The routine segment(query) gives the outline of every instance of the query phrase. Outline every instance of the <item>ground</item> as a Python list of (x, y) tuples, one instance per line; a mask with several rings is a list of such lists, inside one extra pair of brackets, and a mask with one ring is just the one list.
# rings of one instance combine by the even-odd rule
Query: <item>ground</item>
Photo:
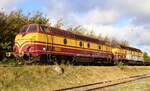
[(66, 65), (62, 65), (60, 66), (64, 69), (64, 73), (63, 74), (59, 74), (55, 69), (56, 65), (25, 65), (21, 66), (17, 66), (19, 67), (11, 66), (0, 66), (0, 91), (48, 91), (60, 88), (70, 87), (75, 86), (97, 82), (105, 80), (108, 80), (120, 78), (133, 75), (142, 74), (150, 74), (150, 68), (149, 66), (143, 67), (145, 66), (125, 66), (121, 67), (115, 66), (76, 66)]
[(134, 81), (129, 83), (116, 86), (103, 89), (101, 90), (104, 91), (150, 91), (150, 78), (146, 78), (148, 79), (137, 80), (139, 81)]

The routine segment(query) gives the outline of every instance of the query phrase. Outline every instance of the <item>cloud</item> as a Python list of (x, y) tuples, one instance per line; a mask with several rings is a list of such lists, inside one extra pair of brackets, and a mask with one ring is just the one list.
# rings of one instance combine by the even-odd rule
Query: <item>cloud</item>
[(2, 8), (6, 10), (9, 9), (15, 8), (17, 6), (14, 6), (21, 2), (24, 0), (1, 0), (0, 3), (0, 7), (2, 10)]
[[(49, 0), (51, 1), (47, 0), (44, 0), (44, 2), (45, 6), (44, 6), (47, 12), (50, 17), (51, 18), (58, 19), (62, 18), (66, 19), (67, 14), (69, 14), (71, 9), (69, 6), (68, 2), (67, 2), (64, 0)], [(48, 2), (50, 3), (47, 3)]]
[[(73, 2), (72, 1), (73, 5), (69, 3), (70, 6), (73, 6), (68, 8), (73, 9), (68, 12), (72, 11), (75, 11), (76, 13), (85, 14), (83, 15), (87, 14), (92, 13), (94, 14), (91, 14), (91, 16), (95, 14), (94, 13), (97, 14), (98, 15), (93, 17), (93, 18), (102, 16), (104, 15), (105, 17), (101, 19), (101, 21), (105, 20), (104, 22), (105, 24), (105, 21), (109, 21), (106, 19), (108, 19), (107, 14), (111, 14), (109, 16), (109, 18), (113, 19), (114, 18), (110, 18), (116, 16), (116, 15), (120, 15), (120, 17), (128, 17), (133, 19), (132, 23), (138, 25), (150, 23), (150, 0), (110, 0), (112, 1), (108, 0), (103, 1), (101, 0), (86, 0), (86, 2), (84, 1), (76, 0), (76, 2)], [(103, 11), (102, 12), (102, 13), (99, 12)], [(117, 18), (115, 18), (116, 19), (117, 21)], [(106, 17), (105, 15), (106, 13)], [(91, 20), (93, 20), (92, 18)], [(112, 20), (114, 21), (116, 20), (114, 20)]]
[(109, 8), (113, 9), (112, 8), (117, 11), (120, 12), (121, 15), (123, 16), (127, 16), (131, 18), (135, 18), (133, 20), (133, 24), (139, 25), (143, 24), (144, 25), (148, 23), (150, 24), (150, 0), (112, 0), (112, 1), (106, 4), (106, 8), (109, 4), (111, 7)]
[(13, 0), (2, 0), (0, 4), (0, 8), (2, 8), (6, 7), (15, 2), (16, 2), (16, 0), (12, 1)]
[[(148, 0), (121, 0), (123, 1), (118, 0), (114, 0), (114, 5), (118, 5), (116, 7), (116, 9), (121, 10), (126, 13), (127, 13), (127, 15), (134, 15), (138, 16), (139, 14), (142, 15), (150, 15), (150, 10), (149, 12), (150, 6), (150, 1)], [(129, 13), (130, 11), (130, 14)]]
[(81, 17), (84, 17), (82, 21), (84, 21), (84, 23), (89, 22), (87, 23), (96, 24), (111, 24), (116, 20), (120, 17), (119, 16), (118, 12), (116, 12), (112, 10), (106, 10), (108, 11), (105, 10), (93, 9), (89, 11), (85, 14), (83, 14), (85, 15)]

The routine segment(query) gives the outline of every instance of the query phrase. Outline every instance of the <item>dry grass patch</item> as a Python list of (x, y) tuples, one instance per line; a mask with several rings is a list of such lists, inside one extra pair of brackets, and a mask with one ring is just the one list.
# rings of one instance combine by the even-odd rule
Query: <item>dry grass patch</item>
[(102, 81), (104, 80), (115, 79), (119, 78), (133, 75), (140, 74), (150, 73), (150, 67), (141, 67), (143, 66), (138, 67), (134, 66), (135, 67), (125, 66), (123, 70), (119, 68), (114, 66), (114, 67), (95, 66), (66, 66), (64, 65), (60, 66), (64, 69), (64, 73), (63, 74), (59, 74), (55, 71), (54, 70), (54, 65), (44, 66), (33, 65), (31, 66), (13, 67), (0, 67), (0, 90), (3, 91), (47, 91), (55, 89), (68, 87), (86, 84), (96, 82)]

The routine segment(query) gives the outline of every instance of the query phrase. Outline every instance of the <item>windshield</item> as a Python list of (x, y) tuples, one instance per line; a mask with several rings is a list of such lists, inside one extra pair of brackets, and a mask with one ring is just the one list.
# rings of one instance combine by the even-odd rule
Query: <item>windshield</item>
[(32, 32), (36, 32), (37, 28), (36, 29), (36, 25), (31, 25), (29, 26), (24, 26), (20, 31), (20, 33)]
[(36, 32), (36, 25), (30, 25), (29, 29), (25, 32)]

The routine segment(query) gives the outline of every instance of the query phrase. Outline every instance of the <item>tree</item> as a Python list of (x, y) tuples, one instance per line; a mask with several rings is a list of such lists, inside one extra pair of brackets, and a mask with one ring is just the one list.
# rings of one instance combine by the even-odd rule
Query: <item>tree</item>
[(103, 41), (110, 43), (110, 38), (109, 40), (108, 36), (105, 36), (103, 39)]
[(125, 40), (121, 40), (123, 41), (120, 41), (120, 45), (127, 46), (129, 46), (129, 42)]
[(85, 35), (85, 29), (83, 28), (79, 25), (79, 26), (69, 28), (66, 30), (76, 34)]
[(97, 38), (96, 33), (95, 35), (94, 31), (90, 31), (90, 32), (86, 34), (88, 36), (92, 38)]
[(113, 45), (119, 45), (119, 41), (115, 38), (112, 38), (111, 43)]
[(113, 45), (120, 45), (125, 46), (129, 46), (129, 45), (128, 41), (124, 40), (119, 40), (115, 38), (112, 38), (111, 43)]
[(97, 35), (99, 36), (96, 36), (97, 39), (102, 40), (103, 40), (103, 38), (101, 34)]
[(150, 61), (150, 56), (149, 58), (147, 51), (146, 53), (145, 51), (143, 56), (145, 61)]
[(61, 29), (63, 25), (62, 19), (59, 19), (54, 26), (56, 28), (57, 28)]
[(48, 18), (44, 17), (42, 12), (37, 11), (36, 13), (31, 16), (31, 18), (29, 18), (28, 23), (34, 23), (41, 24), (45, 24), (50, 20)]

